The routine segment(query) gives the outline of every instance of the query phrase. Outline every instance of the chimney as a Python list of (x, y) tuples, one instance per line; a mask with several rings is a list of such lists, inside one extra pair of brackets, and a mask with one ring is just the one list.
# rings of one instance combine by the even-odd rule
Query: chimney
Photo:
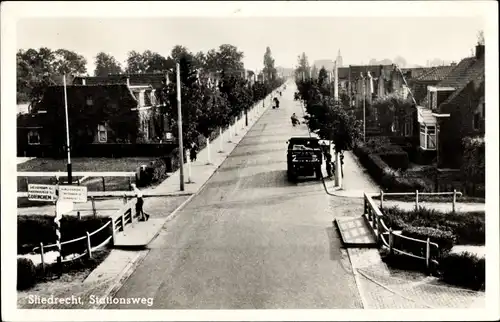
[(86, 79), (84, 78), (82, 78), (82, 85), (86, 85)]
[(476, 44), (476, 55), (475, 55), (477, 59), (484, 58), (485, 50), (485, 45), (478, 44), (477, 46)]

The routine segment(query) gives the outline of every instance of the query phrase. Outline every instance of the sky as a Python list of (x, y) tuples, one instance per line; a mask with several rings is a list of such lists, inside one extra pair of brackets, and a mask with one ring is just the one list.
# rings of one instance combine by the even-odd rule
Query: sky
[(393, 59), (400, 54), (408, 63), (425, 66), (427, 61), (436, 58), (456, 62), (471, 55), (471, 50), (476, 44), (478, 31), (484, 29), (481, 17), (440, 17), (237, 17), (153, 17), (131, 18), (24, 18), (17, 21), (17, 49), (48, 47), (54, 50), (62, 48), (74, 51), (86, 57), (88, 74), (93, 74), (95, 54), (102, 51), (112, 55), (124, 65), (128, 51), (134, 50), (142, 52), (148, 49), (167, 57), (174, 45), (183, 45), (193, 52), (201, 51), (205, 52), (222, 44), (233, 44), (244, 53), (245, 68), (254, 70), (263, 68), (263, 57), (266, 47), (270, 47), (277, 66), (293, 68), (297, 63), (297, 56), (304, 51), (312, 64), (317, 59), (334, 59), (340, 49), (344, 65), (367, 64), (370, 59)]

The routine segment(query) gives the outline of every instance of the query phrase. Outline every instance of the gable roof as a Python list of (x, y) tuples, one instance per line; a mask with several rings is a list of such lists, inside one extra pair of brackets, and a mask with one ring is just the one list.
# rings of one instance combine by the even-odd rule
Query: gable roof
[(165, 79), (166, 75), (162, 73), (146, 73), (142, 74), (111, 74), (107, 76), (81, 77), (76, 77), (72, 83), (79, 85), (83, 85), (84, 78), (86, 85), (100, 85), (123, 84), (127, 84), (127, 77), (129, 78), (129, 82), (131, 86), (145, 85), (150, 85), (155, 89), (163, 87), (163, 82)]
[(455, 65), (451, 65), (447, 66), (439, 66), (430, 68), (425, 71), (421, 74), (415, 78), (415, 81), (441, 81), (457, 66)]
[[(485, 65), (484, 56), (480, 58), (470, 57), (461, 60), (460, 63), (453, 67), (453, 69), (435, 86), (440, 87), (452, 87), (456, 90), (444, 101), (439, 105), (448, 104), (456, 99), (464, 89), (472, 82), (478, 82), (480, 83), (484, 81), (485, 73)], [(427, 104), (428, 102), (427, 97), (423, 100), (422, 104)]]
[(382, 74), (383, 76), (384, 71), (389, 69), (393, 70), (394, 66), (392, 65), (350, 65), (349, 67), (349, 71), (350, 79), (352, 80), (356, 80), (360, 78), (360, 77), (362, 73), (365, 77), (368, 71), (373, 76), (371, 77), (379, 78)]

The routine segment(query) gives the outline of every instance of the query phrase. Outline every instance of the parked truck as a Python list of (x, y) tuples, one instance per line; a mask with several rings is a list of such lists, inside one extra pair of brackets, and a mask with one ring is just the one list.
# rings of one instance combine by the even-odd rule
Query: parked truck
[(321, 179), (322, 151), (318, 138), (310, 137), (292, 137), (287, 141), (288, 145), (287, 156), (287, 176), (290, 181), (296, 181), (301, 176), (316, 176), (316, 179)]

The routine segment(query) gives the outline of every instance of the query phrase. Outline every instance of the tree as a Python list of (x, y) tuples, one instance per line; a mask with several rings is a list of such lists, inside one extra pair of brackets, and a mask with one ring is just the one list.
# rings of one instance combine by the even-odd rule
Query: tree
[(395, 94), (391, 94), (377, 99), (373, 102), (372, 106), (373, 110), (377, 110), (378, 116), (379, 126), (382, 132), (383, 133), (388, 134), (392, 133), (392, 127), (397, 117), (399, 124), (404, 124), (405, 118), (414, 108), (413, 102), (409, 99), (405, 98)]
[(295, 69), (296, 78), (301, 79), (303, 78), (301, 77), (308, 78), (309, 76), (310, 68), (308, 60), (308, 58), (305, 53), (304, 51), (303, 54), (298, 56), (298, 66), (296, 70)]
[(60, 74), (64, 74), (81, 75), (87, 73), (86, 65), (87, 61), (83, 56), (71, 51), (64, 49), (59, 49), (54, 52), (54, 57), (53, 66), (54, 72)]
[(119, 62), (112, 56), (103, 52), (101, 52), (96, 55), (95, 59), (95, 63), (96, 67), (94, 72), (94, 76), (106, 76), (109, 74), (118, 74), (122, 73), (122, 69)]
[(272, 53), (270, 47), (266, 47), (266, 52), (265, 52), (263, 61), (264, 63), (264, 67), (263, 72), (267, 80), (274, 80), (278, 77), (276, 77), (277, 71), (275, 67), (275, 61), (273, 57), (272, 58)]
[[(17, 98), (18, 102), (29, 102), (33, 104), (39, 101), (43, 92), (47, 86), (51, 85), (62, 84), (62, 74), (75, 75), (86, 73), (86, 61), (84, 57), (72, 51), (61, 49), (54, 51), (45, 47), (43, 47), (38, 50), (31, 48), (27, 50), (19, 50), (16, 55), (17, 73)], [(66, 80), (71, 81), (71, 76), (68, 76)]]
[(159, 73), (164, 72), (173, 68), (175, 64), (172, 59), (166, 58), (159, 54), (146, 49), (142, 54), (136, 51), (131, 51), (128, 53), (126, 73)]

